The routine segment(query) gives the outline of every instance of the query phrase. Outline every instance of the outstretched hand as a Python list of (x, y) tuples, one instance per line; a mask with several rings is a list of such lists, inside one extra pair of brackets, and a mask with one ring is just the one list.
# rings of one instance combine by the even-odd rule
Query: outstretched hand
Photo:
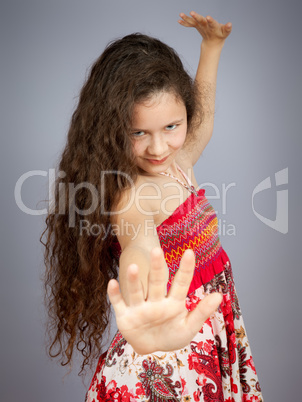
[(232, 28), (232, 24), (230, 22), (226, 24), (220, 24), (214, 19), (210, 16), (205, 17), (193, 11), (191, 11), (189, 16), (183, 13), (180, 13), (181, 20), (177, 20), (182, 26), (187, 27), (192, 27), (196, 28), (203, 38), (203, 40), (209, 43), (213, 43), (214, 44), (224, 42), (225, 40), (231, 32)]
[(143, 289), (138, 273), (138, 266), (132, 263), (127, 269), (127, 286), (129, 298), (128, 306), (124, 301), (117, 281), (113, 279), (108, 282), (108, 295), (115, 311), (117, 326), (124, 337), (138, 354), (148, 354), (157, 351), (172, 351), (187, 346), (201, 328), (206, 319), (217, 309), (223, 297), (218, 293), (213, 293), (205, 297), (193, 311), (189, 312), (186, 307), (186, 297), (193, 275), (195, 263), (195, 256), (193, 250), (186, 250), (181, 260), (179, 269), (175, 276), (168, 294), (166, 294), (166, 265), (163, 253), (160, 248), (154, 248), (151, 253), (151, 265), (148, 278), (147, 295), (145, 299)]

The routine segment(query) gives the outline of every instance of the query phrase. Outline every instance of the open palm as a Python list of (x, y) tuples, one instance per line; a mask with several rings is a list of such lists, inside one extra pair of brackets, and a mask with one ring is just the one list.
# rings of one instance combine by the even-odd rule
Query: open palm
[(166, 266), (162, 250), (156, 247), (151, 253), (151, 266), (148, 278), (147, 298), (144, 298), (143, 288), (138, 276), (138, 268), (134, 263), (129, 266), (127, 272), (127, 284), (129, 295), (129, 301), (128, 306), (124, 301), (117, 280), (111, 280), (108, 285), (108, 294), (115, 311), (117, 326), (124, 337), (138, 354), (148, 354), (157, 351), (173, 351), (186, 346), (198, 332), (207, 318), (216, 310), (221, 301), (221, 296), (218, 292), (211, 294), (198, 304), (195, 310), (189, 312), (186, 307), (186, 297), (193, 275), (195, 263), (195, 258), (193, 250), (186, 250), (181, 260), (180, 266), (168, 294), (166, 294), (166, 278), (165, 274)]
[(205, 17), (193, 11), (191, 11), (189, 16), (183, 13), (180, 14), (181, 20), (178, 21), (182, 26), (187, 27), (192, 27), (197, 29), (197, 30), (202, 36), (205, 41), (214, 43), (217, 42), (224, 41), (231, 32), (232, 28), (232, 24), (230, 22), (226, 24), (220, 24), (214, 19), (210, 16)]

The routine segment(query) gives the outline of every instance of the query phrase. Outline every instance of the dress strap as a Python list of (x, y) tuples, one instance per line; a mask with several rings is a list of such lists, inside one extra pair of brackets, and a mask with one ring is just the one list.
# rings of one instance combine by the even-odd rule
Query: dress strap
[(181, 168), (177, 165), (178, 170), (180, 171), (188, 183), (191, 189), (192, 187), (196, 192), (196, 190), (190, 179)]
[(188, 184), (185, 183), (173, 175), (169, 173), (165, 172), (162, 172), (159, 174), (164, 175), (170, 177), (174, 179), (178, 182), (184, 187), (188, 189), (191, 193), (194, 193), (197, 197), (198, 195), (198, 194), (190, 179), (188, 177), (178, 165), (177, 166), (176, 164), (177, 168), (183, 176), (187, 182)]

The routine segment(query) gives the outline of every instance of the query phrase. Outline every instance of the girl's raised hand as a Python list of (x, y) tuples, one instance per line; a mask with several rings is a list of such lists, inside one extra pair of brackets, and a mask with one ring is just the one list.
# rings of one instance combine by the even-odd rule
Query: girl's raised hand
[(203, 38), (204, 41), (214, 44), (223, 43), (228, 36), (231, 32), (232, 28), (232, 24), (230, 22), (226, 24), (220, 24), (214, 19), (210, 16), (205, 17), (193, 11), (191, 11), (189, 16), (183, 13), (180, 13), (181, 20), (177, 21), (183, 26), (188, 27), (192, 27), (196, 28)]
[(193, 275), (195, 263), (195, 256), (193, 250), (186, 250), (181, 260), (179, 269), (175, 276), (168, 294), (166, 294), (166, 265), (163, 252), (160, 248), (154, 248), (151, 253), (151, 266), (148, 278), (147, 296), (145, 300), (143, 289), (138, 274), (138, 268), (134, 263), (129, 266), (127, 272), (127, 283), (129, 299), (128, 306), (125, 302), (120, 291), (119, 285), (116, 280), (110, 280), (108, 286), (108, 294), (115, 311), (117, 326), (124, 337), (138, 354), (148, 354), (157, 351), (172, 351), (185, 347), (199, 331), (205, 321), (218, 307), (223, 297), (218, 293), (213, 293), (205, 297), (193, 311), (189, 312), (186, 307), (186, 297)]

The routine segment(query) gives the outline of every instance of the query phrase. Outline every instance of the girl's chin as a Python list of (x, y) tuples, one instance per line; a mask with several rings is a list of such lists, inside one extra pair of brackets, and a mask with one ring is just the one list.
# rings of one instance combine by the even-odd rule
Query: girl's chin
[(161, 173), (161, 172), (165, 170), (163, 169), (153, 169), (141, 168), (140, 166), (139, 170), (140, 169), (141, 174), (146, 175), (157, 175)]
[(139, 165), (139, 168), (143, 171), (150, 174), (158, 174), (164, 171), (168, 168), (170, 164), (166, 162), (165, 163), (157, 164), (146, 163)]

